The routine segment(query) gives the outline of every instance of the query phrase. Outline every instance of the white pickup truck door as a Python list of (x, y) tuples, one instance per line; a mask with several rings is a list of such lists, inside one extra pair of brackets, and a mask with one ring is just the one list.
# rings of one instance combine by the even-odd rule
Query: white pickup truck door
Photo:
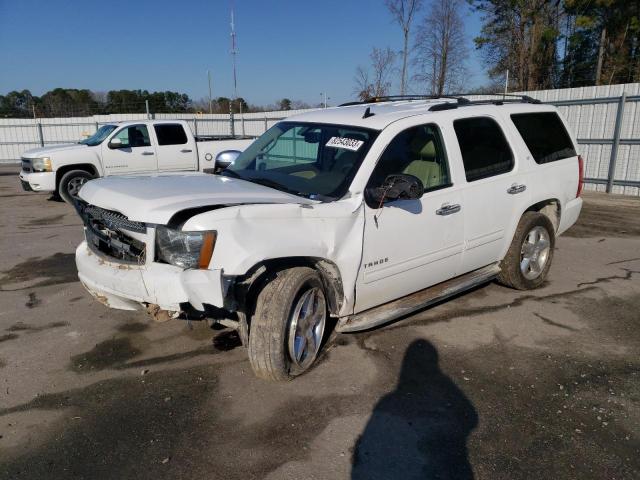
[[(147, 126), (143, 124), (129, 125), (118, 130), (115, 133), (108, 141), (102, 143), (102, 159), (105, 172), (105, 175), (140, 173), (149, 173), (157, 171), (157, 161), (155, 149), (151, 142)], [(122, 145), (118, 148), (110, 148), (111, 141), (115, 138), (120, 139)]]
[(453, 128), (460, 151), (455, 153), (461, 155), (467, 183), (464, 189), (465, 219), (464, 233), (465, 241), (465, 251), (463, 255), (462, 274), (501, 260), (508, 248), (520, 215), (529, 205), (530, 194), (526, 184), (527, 175), (523, 163), (524, 159), (517, 156), (515, 146), (509, 143), (501, 125), (497, 119), (486, 116), (461, 118), (453, 121)]
[(184, 126), (179, 123), (171, 123), (160, 122), (152, 124), (157, 145), (156, 149), (158, 160), (158, 171), (193, 171), (197, 170), (197, 148), (194, 136), (187, 133)]
[(369, 198), (365, 207), (365, 221), (362, 263), (358, 278), (355, 313), (423, 289), (457, 275), (460, 270), (464, 243), (464, 217), (466, 213), (462, 204), (463, 198), (461, 187), (452, 183), (452, 178), (456, 178), (448, 164), (441, 133), (437, 126), (430, 124), (409, 128), (401, 132), (389, 143), (377, 164), (368, 184), (368, 188), (379, 186), (388, 175), (402, 173), (414, 175), (422, 181), (426, 191), (419, 200), (397, 200), (386, 203), (379, 209)]

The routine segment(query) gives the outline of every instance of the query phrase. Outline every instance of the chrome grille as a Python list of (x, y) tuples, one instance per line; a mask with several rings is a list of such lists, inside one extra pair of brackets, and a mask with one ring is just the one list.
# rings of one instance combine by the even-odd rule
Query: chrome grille
[(95, 220), (99, 220), (106, 226), (111, 229), (122, 229), (139, 233), (146, 233), (147, 229), (144, 223), (129, 220), (127, 217), (119, 213), (104, 209), (99, 207), (89, 205), (84, 208), (85, 213)]

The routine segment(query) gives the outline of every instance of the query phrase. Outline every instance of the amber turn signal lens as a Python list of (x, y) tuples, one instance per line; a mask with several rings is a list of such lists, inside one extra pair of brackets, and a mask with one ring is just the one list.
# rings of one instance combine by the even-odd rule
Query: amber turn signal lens
[(198, 267), (200, 269), (207, 269), (211, 260), (216, 240), (216, 232), (207, 232), (204, 234), (203, 243), (200, 252)]

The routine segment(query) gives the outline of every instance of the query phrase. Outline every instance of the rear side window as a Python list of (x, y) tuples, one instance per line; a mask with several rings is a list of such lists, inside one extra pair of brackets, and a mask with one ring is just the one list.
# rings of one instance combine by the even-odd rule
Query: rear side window
[(577, 155), (573, 144), (562, 122), (557, 113), (553, 112), (541, 112), (539, 113), (532, 113), (514, 114), (510, 116), (512, 120), (527, 146), (537, 164), (541, 164), (572, 157)]
[(456, 120), (454, 122), (454, 128), (461, 150), (467, 182), (469, 182), (505, 173), (512, 170), (514, 163), (513, 154), (500, 127), (493, 119), (485, 117), (476, 117)]
[(155, 124), (154, 127), (158, 141), (159, 146), (168, 145), (175, 145), (186, 144), (188, 141), (186, 134), (182, 125), (176, 124)]

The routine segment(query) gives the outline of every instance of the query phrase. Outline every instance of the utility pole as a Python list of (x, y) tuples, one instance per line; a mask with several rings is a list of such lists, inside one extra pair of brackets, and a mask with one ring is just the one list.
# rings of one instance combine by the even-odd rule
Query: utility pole
[(210, 70), (207, 70), (208, 79), (209, 97), (209, 113), (212, 114), (212, 96), (211, 79), (211, 75)]
[[(233, 85), (234, 89), (233, 94), (233, 98), (230, 104), (230, 118), (231, 136), (235, 138), (235, 121), (233, 111), (233, 103), (238, 99), (237, 92), (237, 67), (236, 58), (238, 51), (237, 52), (236, 37), (234, 15), (234, 5), (232, 0), (231, 7), (231, 50), (233, 69)], [(240, 112), (242, 115), (242, 106), (240, 103)]]
[(236, 58), (238, 51), (237, 52), (236, 35), (235, 29), (234, 14), (233, 4), (232, 2), (231, 15), (231, 52), (233, 64), (233, 82), (234, 90), (233, 99), (237, 101), (237, 67)]

